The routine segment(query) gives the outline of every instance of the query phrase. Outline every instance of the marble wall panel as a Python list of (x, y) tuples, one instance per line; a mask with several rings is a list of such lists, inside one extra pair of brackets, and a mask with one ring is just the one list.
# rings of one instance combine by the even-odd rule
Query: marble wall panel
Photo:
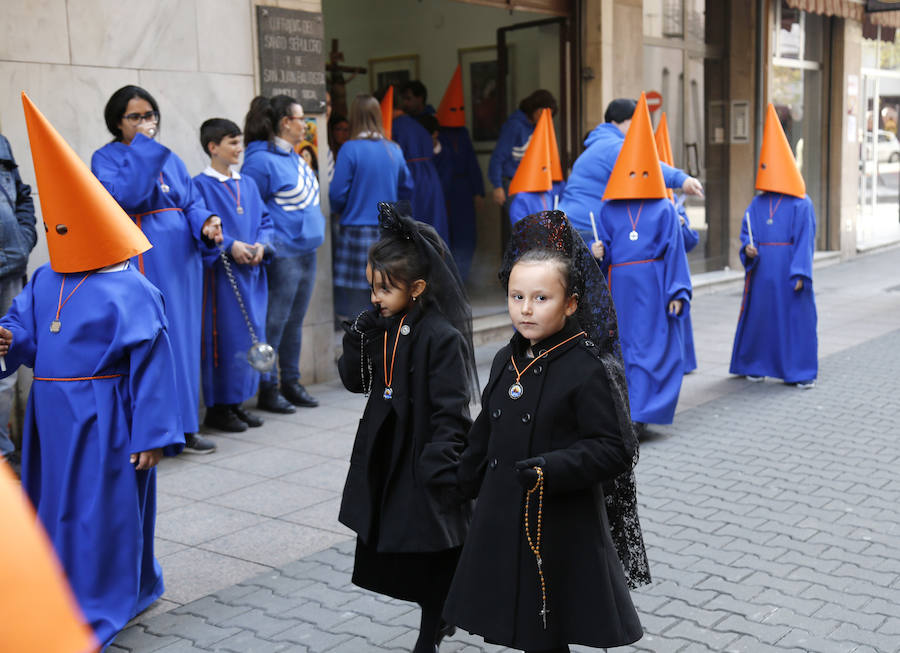
[(199, 128), (203, 121), (212, 117), (225, 117), (241, 126), (253, 95), (253, 76), (204, 73), (177, 73), (144, 70), (138, 73), (140, 84), (154, 96), (160, 107), (162, 122), (159, 140), (181, 157), (192, 176), (200, 172), (208, 165), (209, 159), (202, 151), (199, 141)]
[(152, 2), (129, 0), (68, 0), (69, 31), (71, 43), (72, 64), (128, 68), (187, 71), (198, 70), (196, 7), (194, 0), (156, 0)]
[(200, 71), (253, 75), (254, 70), (253, 26), (252, 19), (253, 8), (247, 0), (196, 0), (197, 20), (197, 36), (199, 67)]
[(0, 20), (0, 60), (10, 60), (23, 62), (69, 63), (69, 45), (66, 6), (66, 0), (4, 0), (2, 4), (2, 20)]

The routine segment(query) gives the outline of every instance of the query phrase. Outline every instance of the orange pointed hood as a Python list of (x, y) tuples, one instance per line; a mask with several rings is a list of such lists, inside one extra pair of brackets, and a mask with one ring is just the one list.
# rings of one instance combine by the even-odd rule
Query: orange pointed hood
[[(667, 121), (666, 113), (662, 111), (660, 121), (655, 133), (655, 141), (660, 162), (673, 167), (674, 161)], [(670, 200), (674, 201), (674, 193), (671, 189), (667, 188), (667, 194)]]
[(667, 197), (665, 183), (660, 166), (651, 122), (645, 96), (642, 92), (636, 108), (628, 131), (603, 195), (603, 200), (620, 199), (659, 199)]
[(525, 153), (510, 184), (509, 191), (510, 195), (521, 192), (543, 192), (551, 189), (554, 181), (562, 181), (562, 174), (550, 109), (544, 109), (541, 114), (536, 125)]
[(22, 98), (52, 269), (59, 273), (81, 272), (100, 268), (126, 260), (150, 249), (151, 245), (147, 238), (23, 91)]
[(768, 106), (763, 135), (763, 140), (755, 186), (757, 190), (781, 193), (803, 198), (806, 193), (806, 187), (774, 106), (771, 102)]
[(394, 91), (393, 86), (389, 86), (380, 104), (382, 117), (384, 134), (387, 140), (391, 140), (392, 136), (393, 105)]
[(47, 536), (43, 531), (31, 505), (5, 463), (0, 462), (0, 521), (3, 525), (5, 536), (0, 539), (0, 606), (4, 624), (0, 632), (0, 651), (50, 651), (62, 653), (85, 653), (98, 650), (99, 646), (83, 618)]
[(435, 116), (442, 127), (464, 127), (466, 123), (465, 118), (464, 98), (461, 74), (461, 67), (458, 65), (450, 81), (441, 101)]

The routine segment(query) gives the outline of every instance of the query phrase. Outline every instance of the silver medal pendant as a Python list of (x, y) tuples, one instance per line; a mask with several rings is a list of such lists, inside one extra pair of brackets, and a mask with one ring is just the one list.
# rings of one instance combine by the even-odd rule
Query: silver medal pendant
[(392, 399), (393, 391), (391, 387), (386, 387), (383, 394), (383, 399), (386, 400), (390, 400)]
[(160, 187), (162, 192), (164, 193), (168, 193), (170, 191), (170, 187), (167, 184), (163, 183), (162, 183)]
[(632, 230), (629, 234), (629, 240), (634, 241), (638, 240), (638, 233), (636, 230)]
[(766, 224), (770, 224), (769, 225), (773, 224), (773, 220), (774, 219), (771, 218), (767, 219)]
[(516, 382), (510, 386), (508, 390), (508, 394), (511, 399), (516, 400), (522, 396), (524, 392), (524, 387), (518, 382)]
[(50, 325), (50, 332), (56, 334), (54, 333), (59, 333), (61, 329), (61, 322), (58, 320), (53, 320)]
[(240, 206), (239, 205), (236, 209), (237, 214), (242, 214), (244, 213), (244, 209)]

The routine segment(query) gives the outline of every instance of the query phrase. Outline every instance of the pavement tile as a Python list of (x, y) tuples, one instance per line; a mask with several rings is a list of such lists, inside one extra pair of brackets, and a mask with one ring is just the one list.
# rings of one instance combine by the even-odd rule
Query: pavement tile
[(273, 567), (277, 567), (303, 556), (322, 550), (346, 538), (343, 536), (303, 525), (277, 520), (270, 520), (257, 525), (216, 539), (202, 544), (205, 550), (236, 557), (242, 560)]
[(192, 502), (168, 512), (157, 521), (157, 534), (161, 538), (185, 545), (195, 546), (204, 542), (254, 525), (262, 521), (262, 517), (254, 513), (222, 507), (218, 505), (209, 505), (205, 502)]
[(223, 555), (197, 548), (188, 548), (166, 557), (164, 561), (164, 579), (174, 575), (181, 581), (175, 584), (167, 580), (165, 598), (180, 604), (186, 603), (198, 599), (224, 587), (234, 584), (265, 571), (266, 567), (250, 561), (240, 559), (230, 555)]
[[(265, 517), (277, 518), (336, 497), (336, 492), (284, 482), (279, 479), (269, 479), (259, 483), (210, 498), (208, 502), (215, 505), (257, 515), (260, 522)], [(240, 529), (231, 529), (230, 533)]]

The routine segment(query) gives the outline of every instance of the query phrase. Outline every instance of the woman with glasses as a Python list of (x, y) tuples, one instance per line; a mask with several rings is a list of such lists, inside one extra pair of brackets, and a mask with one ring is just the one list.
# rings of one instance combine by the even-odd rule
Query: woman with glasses
[(324, 241), (325, 220), (320, 208), (319, 187), (315, 174), (294, 149), (305, 139), (306, 129), (302, 107), (291, 96), (280, 95), (270, 98), (260, 96), (253, 99), (245, 119), (244, 132), (246, 147), (241, 173), (255, 181), (274, 225), (273, 243), (275, 255), (267, 270), (269, 296), (266, 329), (266, 340), (278, 353), (278, 370), (261, 376), (258, 404), (259, 409), (277, 413), (293, 413), (295, 406), (314, 407), (319, 404), (300, 383), (299, 363), (303, 322), (314, 287), (317, 249)]
[(221, 219), (210, 212), (197, 192), (182, 160), (173, 152), (154, 139), (159, 135), (160, 115), (157, 102), (147, 91), (137, 86), (129, 85), (114, 92), (105, 106), (104, 119), (114, 139), (93, 153), (91, 170), (146, 235), (154, 247), (131, 261), (164, 295), (169, 333), (175, 358), (179, 406), (186, 442), (185, 452), (212, 453), (216, 445), (197, 434), (201, 344), (202, 274), (201, 250), (211, 248), (222, 241)]

